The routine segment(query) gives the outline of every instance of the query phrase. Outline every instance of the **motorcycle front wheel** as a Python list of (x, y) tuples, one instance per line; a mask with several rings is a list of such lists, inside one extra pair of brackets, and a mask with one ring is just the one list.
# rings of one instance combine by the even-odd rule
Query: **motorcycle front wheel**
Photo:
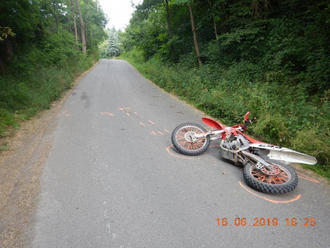
[(243, 171), (243, 176), (247, 184), (251, 187), (261, 192), (265, 193), (276, 194), (280, 194), (287, 193), (294, 190), (298, 183), (298, 177), (295, 171), (291, 166), (281, 163), (276, 162), (271, 164), (276, 167), (276, 173), (267, 172), (266, 167), (262, 170), (257, 169), (255, 164), (249, 163), (246, 164)]
[(173, 131), (171, 137), (172, 143), (176, 150), (181, 153), (185, 155), (195, 156), (204, 153), (208, 149), (210, 142), (210, 137), (195, 137), (196, 134), (200, 135), (208, 131), (202, 126), (198, 124), (192, 123), (183, 123), (176, 127)]

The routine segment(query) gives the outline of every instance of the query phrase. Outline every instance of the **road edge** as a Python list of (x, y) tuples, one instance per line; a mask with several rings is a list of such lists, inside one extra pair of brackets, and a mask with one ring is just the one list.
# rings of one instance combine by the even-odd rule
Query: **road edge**
[(98, 60), (90, 68), (79, 75), (73, 82), (71, 88), (63, 92), (60, 98), (52, 103), (50, 109), (42, 110), (30, 119), (22, 122), (20, 128), (14, 132), (14, 134), (9, 137), (4, 138), (8, 145), (9, 149), (1, 152), (0, 163), (0, 212), (1, 220), (0, 247), (25, 247), (27, 242), (26, 233), (29, 229), (29, 223), (31, 223), (34, 211), (37, 205), (40, 191), (40, 178), (44, 164), (52, 147), (52, 134), (56, 127), (58, 114), (62, 108), (63, 105), (84, 76), (85, 76), (99, 64)]

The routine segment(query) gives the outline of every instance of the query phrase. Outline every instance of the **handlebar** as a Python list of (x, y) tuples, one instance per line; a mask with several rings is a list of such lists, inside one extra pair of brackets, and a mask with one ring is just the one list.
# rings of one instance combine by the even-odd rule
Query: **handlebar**
[(249, 125), (256, 121), (258, 119), (255, 117), (253, 117), (252, 120), (245, 118), (243, 127), (244, 131), (247, 129)]

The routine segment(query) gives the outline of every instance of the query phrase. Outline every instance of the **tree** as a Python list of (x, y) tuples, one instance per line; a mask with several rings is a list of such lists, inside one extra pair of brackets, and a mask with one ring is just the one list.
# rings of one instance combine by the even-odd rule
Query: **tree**
[(80, 6), (79, 0), (76, 0), (78, 11), (80, 19), (80, 26), (82, 45), (82, 49), (83, 53), (86, 53), (86, 47), (87, 49), (86, 42), (86, 34), (85, 25), (82, 14)]
[[(0, 37), (7, 38), (0, 42), (0, 63), (3, 72), (6, 66), (10, 64), (15, 55), (24, 54), (34, 49), (41, 51), (54, 52), (54, 57), (48, 56), (48, 62), (55, 61), (58, 63), (71, 54), (76, 52), (76, 45), (79, 41), (78, 36), (81, 35), (82, 47), (84, 53), (87, 49), (97, 49), (99, 43), (104, 40), (105, 36), (104, 28), (106, 23), (106, 19), (102, 10), (98, 9), (94, 0), (19, 0), (12, 1), (0, 1), (0, 21), (1, 25), (0, 30)], [(81, 8), (78, 15), (82, 18), (82, 25), (76, 22), (78, 16), (76, 3), (80, 3)], [(87, 22), (89, 43), (87, 42), (85, 17), (89, 18)], [(66, 47), (62, 46), (66, 43)]]
[(119, 56), (121, 51), (120, 46), (120, 42), (119, 33), (120, 32), (113, 28), (107, 30), (108, 38), (107, 40), (100, 44), (100, 56), (104, 58), (110, 58), (114, 57)]
[(218, 40), (217, 28), (215, 16), (214, 12), (212, 10), (212, 6), (213, 8), (212, 4), (210, 0), (208, 0), (208, 4), (210, 8), (210, 9), (212, 12), (212, 18), (214, 31), (215, 39)]
[(196, 29), (193, 12), (192, 6), (193, 4), (193, 0), (176, 0), (172, 3), (177, 4), (183, 4), (187, 5), (189, 11), (191, 24), (191, 28), (193, 36), (193, 40), (196, 54), (199, 65), (202, 65), (202, 62), (199, 50), (199, 48), (197, 36)]
[[(166, 14), (167, 25), (168, 35), (168, 39), (171, 40), (172, 36), (171, 24), (170, 15), (169, 4), (168, 0), (165, 0)], [(170, 56), (173, 57), (173, 46), (171, 42), (170, 47)]]
[(77, 28), (75, 8), (73, 0), (70, 0), (71, 6), (72, 17), (73, 19), (74, 27), (75, 41), (78, 46), (78, 33)]

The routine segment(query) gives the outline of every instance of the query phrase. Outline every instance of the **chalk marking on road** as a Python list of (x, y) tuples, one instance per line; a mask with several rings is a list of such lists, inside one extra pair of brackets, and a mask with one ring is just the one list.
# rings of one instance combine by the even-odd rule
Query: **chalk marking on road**
[(66, 117), (70, 117), (72, 115), (67, 111), (69, 110), (64, 110), (62, 113), (62, 115)]
[(151, 131), (150, 133), (155, 136), (158, 134), (154, 131)]
[(149, 120), (148, 121), (151, 125), (155, 125), (155, 123), (153, 121)]
[(166, 127), (164, 130), (166, 133), (170, 133), (168, 129), (167, 131)]
[(156, 132), (162, 136), (165, 135), (160, 131), (158, 131)]
[(140, 120), (139, 124), (144, 127), (146, 127), (146, 125), (142, 122)]
[(120, 111), (129, 110), (132, 108), (130, 107), (120, 107), (119, 109)]
[(314, 183), (319, 183), (321, 182), (317, 180), (301, 173), (299, 172), (297, 172), (299, 178), (301, 178)]
[(254, 192), (246, 186), (240, 181), (239, 180), (239, 185), (249, 193), (255, 196), (256, 197), (257, 197), (266, 201), (276, 204), (286, 204), (299, 200), (301, 198), (301, 194), (299, 194), (295, 197), (289, 200), (280, 201), (278, 200), (273, 200), (266, 197), (261, 196)]
[(168, 153), (170, 155), (177, 158), (184, 159), (188, 160), (199, 159), (198, 157), (192, 157), (179, 154), (173, 150), (173, 145), (170, 145), (165, 148), (165, 149)]
[(107, 112), (101, 112), (100, 114), (104, 116), (108, 116), (112, 117), (115, 115), (113, 113)]

